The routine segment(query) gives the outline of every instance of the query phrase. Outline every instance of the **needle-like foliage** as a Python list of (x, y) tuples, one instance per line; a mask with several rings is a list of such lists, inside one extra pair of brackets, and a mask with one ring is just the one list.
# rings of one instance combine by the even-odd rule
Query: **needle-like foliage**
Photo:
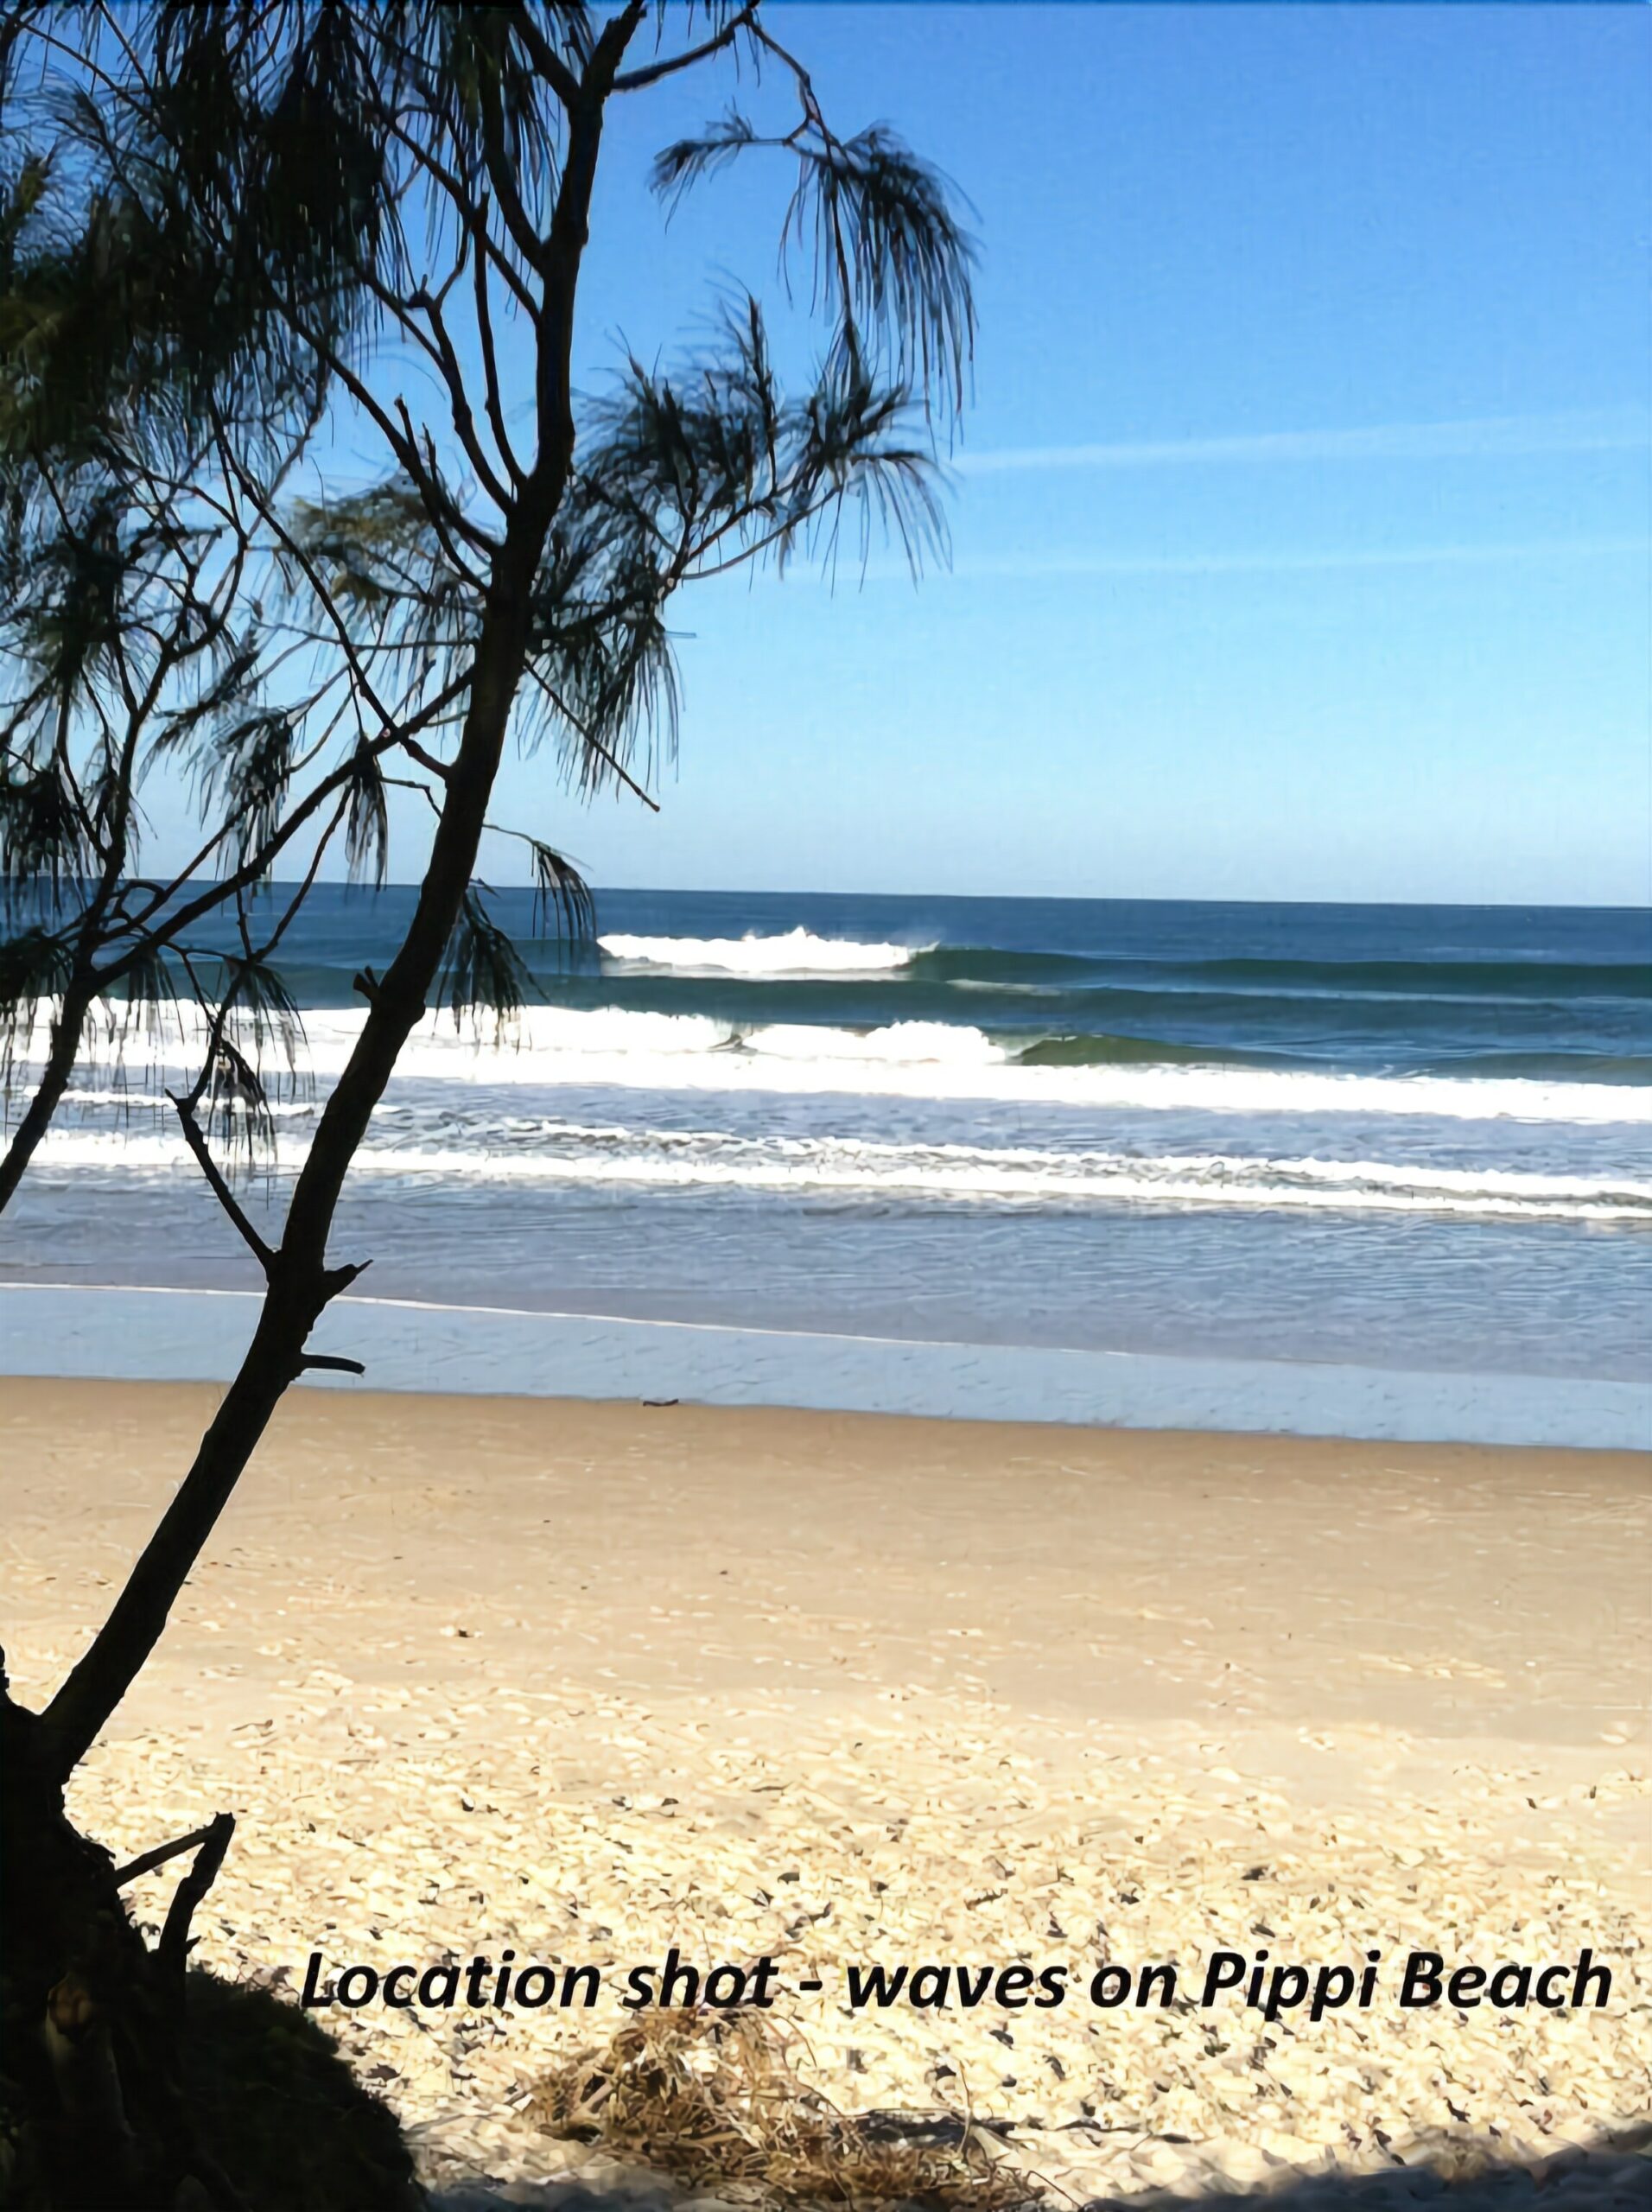
[[(0, 201), (0, 486), (19, 559), (33, 562), (65, 483), (74, 590), (36, 588), (17, 672), (0, 818), (0, 864), (47, 912), (16, 918), (39, 931), (89, 875), (105, 884), (96, 960), (75, 957), (100, 993), (181, 969), (207, 1024), (207, 1063), (179, 1109), (196, 1156), (265, 1274), (290, 1379), (315, 1316), (349, 1274), (327, 1265), (325, 1240), (351, 1159), (403, 1044), (432, 1000), (501, 1031), (521, 1009), (531, 973), (491, 909), (476, 867), (505, 747), (545, 748), (579, 795), (648, 789), (677, 741), (683, 690), (671, 609), (679, 592), (740, 568), (858, 557), (886, 536), (917, 569), (944, 543), (938, 465), (966, 391), (974, 330), (970, 247), (946, 181), (883, 126), (840, 137), (807, 73), (757, 5), (463, 8), (421, 0), (257, 0), (48, 9), (0, 0), (0, 60), (21, 131)], [(800, 382), (783, 375), (756, 296), (725, 294), (704, 344), (668, 367), (630, 355), (608, 388), (581, 397), (573, 379), (575, 319), (607, 110), (674, 77), (728, 68), (787, 110), (772, 125), (742, 109), (659, 154), (651, 180), (668, 207), (715, 172), (778, 155), (796, 170), (778, 242), (785, 281), (818, 331), (816, 365)], [(295, 1016), (273, 963), (334, 838), (350, 874), (384, 880), (399, 791), (412, 789), (435, 818), (429, 858), (405, 940), (382, 976), (364, 969), (361, 1038), (320, 1121), (275, 1244), (253, 1227), (212, 1157), (194, 1109), (226, 1097), (256, 1127), (259, 1035), (279, 1046)], [(170, 880), (136, 874), (137, 785), (149, 763), (186, 765), (203, 818), (199, 853)], [(139, 1579), (181, 1572), (199, 1535), (181, 1529), (238, 1471), (264, 1416), (220, 1425)], [(73, 1755), (137, 1651), (125, 1617), (113, 1620), (53, 1711)], [(540, 837), (500, 825), (527, 845), (542, 926), (588, 931), (592, 901), (574, 866)], [(340, 493), (327, 467), (341, 441), (383, 457), (367, 485)], [(31, 986), (61, 980), (60, 951), (30, 938), (10, 963)]]
[(520, 1013), (531, 988), (526, 967), (509, 935), (495, 921), (486, 905), (486, 887), (473, 883), (466, 888), (437, 982), (437, 991), (458, 1027), (486, 1008), (494, 1018), (496, 1039), (503, 1033), (505, 1025)]
[[(645, 0), (463, 7), (427, 0), (158, 0), (58, 7), (0, 1), (0, 561), (20, 589), (0, 606), (0, 1057), (15, 1067), (28, 1014), (50, 1002), (48, 1065), (27, 1114), (36, 1142), (98, 1006), (124, 992), (158, 1019), (173, 984), (202, 1031), (195, 1081), (173, 1098), (187, 1147), (265, 1285), (256, 1331), (194, 1459), (100, 1630), (29, 1732), (29, 1773), (47, 1808), (135, 1679), (287, 1387), (312, 1368), (354, 1364), (308, 1349), (317, 1319), (361, 1271), (328, 1249), (341, 1192), (400, 1054), (433, 1002), (501, 1033), (523, 1007), (533, 973), (490, 906), (479, 865), (485, 840), (503, 834), (526, 845), (540, 928), (588, 932), (593, 901), (575, 866), (537, 835), (490, 815), (506, 749), (543, 750), (579, 795), (649, 790), (679, 730), (677, 595), (731, 571), (899, 543), (915, 569), (944, 543), (938, 471), (969, 383), (971, 250), (944, 181), (883, 128), (841, 137), (758, 0), (651, 8)], [(601, 242), (596, 178), (617, 143), (606, 118), (668, 79), (729, 78), (785, 108), (775, 124), (745, 111), (661, 154), (652, 180), (668, 205), (718, 170), (780, 154), (797, 171), (778, 243), (785, 289), (813, 325), (815, 367), (784, 377), (755, 296), (726, 298), (707, 342), (670, 368), (631, 357), (606, 390), (580, 394), (573, 373), (583, 261)], [(264, 1066), (296, 1066), (299, 1014), (278, 960), (334, 841), (351, 873), (383, 880), (401, 802), (429, 806), (430, 841), (404, 932), (383, 972), (363, 965), (354, 1039), (278, 1205), (255, 1220), (230, 1171), (270, 1118)], [(82, 2131), (78, 2202), (228, 2202), (194, 2155), (187, 2122), (131, 2095), (119, 2132)], [(198, 849), (174, 873), (143, 873), (138, 790), (146, 770), (188, 779), (202, 817)], [(111, 2046), (140, 2048), (149, 2011), (135, 1998)], [(13, 1897), (7, 1930), (69, 1924)], [(368, 482), (334, 482), (339, 455), (366, 454)], [(35, 1973), (41, 2003), (63, 1963), (48, 1942)], [(16, 1179), (16, 1146), (0, 1166), (0, 1206)]]

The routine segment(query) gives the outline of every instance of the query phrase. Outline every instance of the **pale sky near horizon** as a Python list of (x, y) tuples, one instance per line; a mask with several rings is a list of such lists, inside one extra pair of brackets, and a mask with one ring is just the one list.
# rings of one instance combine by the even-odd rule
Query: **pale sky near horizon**
[[(576, 855), (598, 885), (1075, 895), (1642, 903), (1652, 891), (1652, 587), (1648, 230), (1652, 219), (1652, 16), (1633, 6), (848, 5), (777, 10), (840, 129), (886, 119), (958, 181), (982, 245), (976, 391), (949, 500), (954, 562), (913, 589), (895, 561), (875, 556), (867, 575), (712, 586), (677, 602), (686, 690), (679, 766), (660, 780), (658, 818), (625, 800), (581, 809), (539, 760), (507, 769), (499, 810)], [(740, 167), (705, 186), (668, 235), (636, 182), (655, 146), (723, 105), (734, 79), (629, 108), (609, 129), (582, 307), (589, 380), (626, 338), (646, 350), (689, 331), (714, 268), (769, 285), (785, 176)]]

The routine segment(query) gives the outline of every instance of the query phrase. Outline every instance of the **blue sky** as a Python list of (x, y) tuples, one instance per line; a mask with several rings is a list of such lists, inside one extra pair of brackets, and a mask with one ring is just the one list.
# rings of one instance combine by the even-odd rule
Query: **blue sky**
[[(578, 809), (538, 760), (508, 770), (501, 807), (575, 853), (600, 884), (1086, 895), (1642, 902), (1652, 887), (1652, 561), (1649, 557), (1648, 211), (1652, 210), (1652, 16), (1636, 7), (1040, 6), (785, 5), (774, 26), (807, 60), (839, 129), (887, 119), (968, 193), (982, 249), (976, 391), (950, 499), (954, 565), (913, 590), (896, 562), (875, 558), (867, 578), (709, 586), (680, 604), (686, 699), (679, 764), (654, 818), (629, 801)], [(704, 188), (668, 232), (637, 181), (656, 145), (720, 108), (733, 77), (632, 102), (610, 125), (583, 302), (582, 372), (594, 384), (623, 337), (648, 352), (689, 330), (714, 271), (770, 284), (785, 173), (742, 166)]]

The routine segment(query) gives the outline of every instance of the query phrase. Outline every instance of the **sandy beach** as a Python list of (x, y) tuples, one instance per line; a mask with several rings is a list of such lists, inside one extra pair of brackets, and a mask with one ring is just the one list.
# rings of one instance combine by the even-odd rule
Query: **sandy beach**
[[(1646, 1698), (1652, 1669), (1648, 1463), (1631, 1455), (1046, 1428), (811, 1413), (292, 1392), (146, 1674), (74, 1787), (76, 1816), (124, 1857), (232, 1809), (235, 1846), (197, 1927), (208, 1964), (297, 1993), (314, 1950), (327, 1968), (499, 1955), (602, 1970), (594, 2009), (331, 2010), (321, 2017), (408, 2122), (429, 2178), (526, 2183), (600, 2165), (537, 2126), (529, 2089), (558, 2059), (620, 2029), (626, 1970), (677, 1948), (703, 1967), (774, 1955), (803, 2071), (843, 2107), (963, 2106), (1013, 2126), (1013, 2155), (1074, 2196), (1262, 2183), (1299, 2171), (1386, 2170), (1397, 2157), (1548, 2158), (1652, 2110), (1652, 1982), (1643, 1947), (1652, 1834)], [(5, 1380), (0, 1383), (7, 1656), (18, 1695), (42, 1698), (83, 1647), (215, 1402), (206, 1387)], [(1172, 1961), (1195, 1999), (1215, 1951), (1281, 1962), (1382, 1962), (1376, 2002), (1268, 2020), (1241, 2000), (1099, 2009), (1087, 1992), (1101, 1965)], [(1399, 2008), (1400, 1968), (1417, 1948), (1455, 1964), (1574, 1961), (1586, 1945), (1613, 1977), (1601, 2009)], [(1065, 1965), (1071, 1991), (1050, 2009), (848, 2007), (849, 1965)], [(170, 1869), (139, 1885), (143, 1913), (162, 1910)]]

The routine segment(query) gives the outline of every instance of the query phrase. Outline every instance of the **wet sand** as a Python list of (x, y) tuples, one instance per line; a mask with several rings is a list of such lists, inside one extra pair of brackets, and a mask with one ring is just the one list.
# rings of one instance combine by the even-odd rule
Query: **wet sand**
[[(557, 2055), (613, 2032), (626, 1968), (678, 1947), (703, 1963), (782, 1956), (782, 2013), (804, 2031), (816, 2080), (848, 2107), (961, 2102), (1014, 2124), (1025, 2156), (1076, 2193), (1264, 2182), (1285, 2169), (1382, 2166), (1402, 2147), (1452, 2141), (1536, 2157), (1652, 2108), (1652, 1994), (1642, 1941), (1652, 1846), (1646, 1698), (1652, 1675), (1652, 1468), (1635, 1455), (1084, 1430), (755, 1410), (293, 1392), (147, 1672), (75, 1787), (82, 1822), (132, 1854), (227, 1806), (241, 1825), (199, 1929), (210, 1963), (292, 1988), (317, 1947), (329, 1966), (499, 1955), (603, 1968), (596, 2010), (327, 2014), (413, 2126), (432, 2176), (558, 2174), (570, 2158), (510, 2103)], [(79, 1650), (183, 1466), (217, 1394), (205, 1386), (0, 1382), (6, 1647), (17, 1694), (41, 1698)], [(1084, 1992), (1101, 1962), (1171, 1961), (1196, 1996), (1213, 1950), (1266, 1947), (1275, 1962), (1382, 1959), (1379, 2001), (1309, 2021), (1242, 2005), (1097, 2011)], [(1615, 1978), (1604, 2010), (1400, 2010), (1391, 2000), (1412, 1948), (1481, 1964), (1573, 1958), (1586, 1943)], [(1065, 1963), (1076, 1993), (1052, 2011), (845, 2011), (847, 1965)], [(158, 1915), (167, 1873), (141, 1892)]]

